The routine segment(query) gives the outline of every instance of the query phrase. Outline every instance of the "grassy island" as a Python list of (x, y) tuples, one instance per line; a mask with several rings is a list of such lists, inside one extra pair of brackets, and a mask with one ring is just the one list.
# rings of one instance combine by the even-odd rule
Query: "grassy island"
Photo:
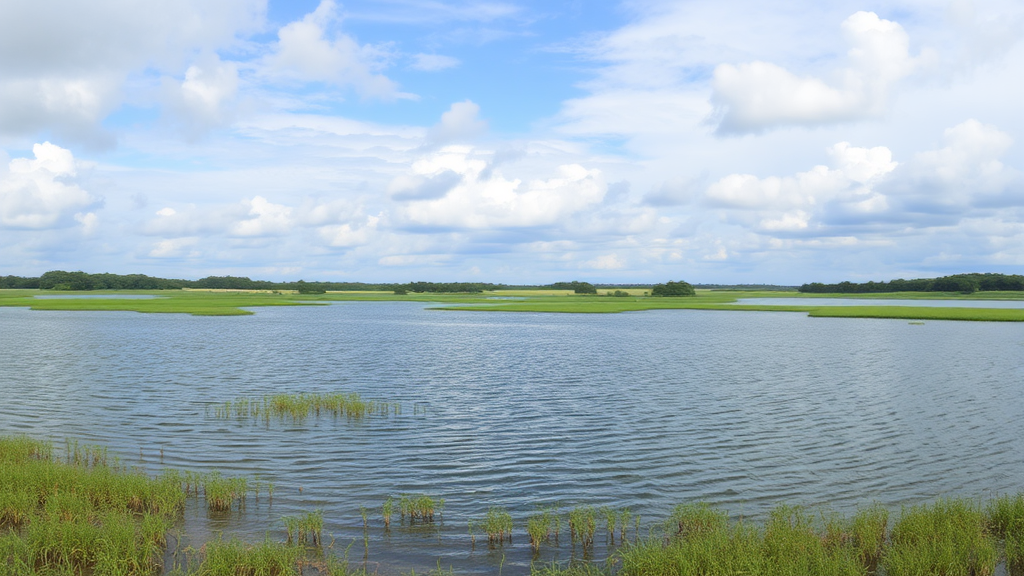
[[(881, 318), (915, 320), (1024, 321), (1024, 309), (872, 305), (873, 299), (926, 300), (930, 299), (971, 301), (1024, 300), (1024, 292), (1008, 291), (977, 292), (972, 294), (933, 292), (905, 292), (874, 294), (801, 294), (794, 292), (764, 291), (698, 290), (694, 296), (670, 297), (649, 296), (644, 289), (627, 289), (608, 294), (577, 294), (570, 290), (497, 290), (478, 293), (418, 293), (398, 294), (380, 291), (329, 292), (322, 294), (301, 294), (285, 291), (223, 291), (189, 290), (55, 292), (36, 290), (0, 290), (0, 306), (28, 307), (34, 310), (56, 310), (131, 311), (149, 313), (185, 313), (200, 316), (248, 315), (253, 313), (249, 308), (272, 306), (296, 306), (325, 305), (333, 302), (410, 301), (434, 304), (436, 309), (497, 312), (611, 313), (666, 309), (801, 312), (813, 317), (850, 318)], [(864, 306), (817, 306), (809, 304), (792, 305), (787, 300), (793, 298), (847, 298), (863, 300)], [(743, 298), (773, 298), (772, 304), (745, 305), (735, 303)]]

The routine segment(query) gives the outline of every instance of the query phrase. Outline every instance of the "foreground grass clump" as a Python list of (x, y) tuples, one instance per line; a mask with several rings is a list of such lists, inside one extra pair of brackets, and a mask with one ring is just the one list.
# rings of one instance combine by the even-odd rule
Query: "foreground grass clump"
[(52, 445), (20, 437), (0, 437), (0, 575), (43, 574), (144, 575), (159, 572), (168, 529), (183, 509), (185, 498), (178, 476), (169, 474), (156, 478), (106, 465), (105, 450), (75, 446), (62, 460), (55, 457)]
[(401, 404), (370, 400), (364, 400), (358, 393), (333, 392), (335, 393), (310, 393), (265, 395), (261, 399), (244, 397), (229, 401), (214, 409), (214, 416), (221, 418), (247, 418), (268, 420), (272, 417), (281, 418), (287, 417), (299, 422), (309, 417), (318, 417), (322, 415), (337, 417), (361, 418), (371, 415), (387, 416), (401, 414)]
[(882, 564), (889, 576), (895, 576), (927, 574), (941, 576), (985, 576), (993, 573), (998, 559), (996, 540), (986, 529), (986, 515), (977, 503), (964, 499), (943, 499), (932, 504), (905, 508), (890, 535), (891, 542), (883, 555)]

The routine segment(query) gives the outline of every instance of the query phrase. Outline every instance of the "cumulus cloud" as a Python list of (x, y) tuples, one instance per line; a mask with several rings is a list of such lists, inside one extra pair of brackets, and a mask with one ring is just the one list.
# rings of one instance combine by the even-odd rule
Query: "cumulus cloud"
[(444, 143), (473, 138), (487, 130), (487, 122), (479, 118), (480, 106), (469, 100), (465, 101), (453, 103), (448, 110), (442, 114), (440, 122), (431, 128), (428, 134), (428, 140), (434, 143)]
[(712, 205), (750, 213), (737, 218), (757, 230), (768, 233), (805, 231), (812, 228), (812, 220), (832, 216), (857, 214), (862, 216), (884, 212), (889, 206), (886, 196), (875, 189), (875, 185), (883, 180), (898, 167), (898, 163), (893, 161), (891, 151), (885, 147), (863, 148), (841, 142), (827, 149), (835, 168), (819, 165), (793, 176), (760, 178), (749, 174), (732, 174), (722, 178), (708, 187), (704, 197)]
[(444, 55), (419, 53), (413, 56), (413, 61), (410, 65), (410, 68), (420, 71), (430, 72), (443, 70), (456, 67), (460, 65), (461, 61), (456, 58)]
[(561, 165), (558, 169), (558, 175), (545, 179), (536, 179), (525, 182), (519, 179), (508, 179), (498, 170), (491, 170), (489, 178), (482, 178), (481, 174), (488, 165), (485, 161), (471, 157), (472, 148), (451, 146), (417, 162), (413, 169), (420, 173), (451, 171), (461, 175), (461, 181), (443, 196), (437, 199), (410, 201), (400, 212), (410, 225), (419, 227), (480, 229), (552, 226), (581, 211), (600, 204), (608, 188), (600, 171), (587, 169), (578, 164)]
[(887, 191), (890, 196), (898, 196), (901, 207), (909, 212), (928, 213), (944, 213), (957, 218), (969, 215), (965, 211), (971, 207), (983, 207), (1018, 206), (1024, 203), (1024, 182), (1019, 171), (1005, 165), (1001, 159), (1013, 143), (1012, 137), (993, 126), (971, 119), (944, 131), (944, 147), (919, 153), (910, 161), (904, 174), (889, 185)]
[(34, 2), (0, 2), (0, 133), (28, 134), (47, 129), (62, 137), (95, 145), (110, 145), (114, 140), (99, 124), (124, 98), (123, 85), (129, 75), (146, 69), (177, 70), (183, 56), (197, 50), (212, 51), (232, 42), (239, 33), (255, 30), (263, 19), (263, 3), (259, 0), (227, 0), (213, 3), (196, 0), (157, 0), (143, 4), (127, 4), (113, 0), (99, 0), (85, 3), (64, 3), (56, 10), (51, 4)]
[(240, 220), (233, 225), (230, 232), (231, 235), (241, 237), (258, 237), (279, 235), (288, 233), (293, 228), (292, 208), (284, 205), (271, 203), (261, 196), (256, 196), (250, 200), (245, 200), (241, 203), (247, 208), (247, 218)]
[(329, 246), (337, 248), (345, 248), (363, 245), (368, 243), (377, 229), (380, 217), (376, 216), (369, 216), (362, 222), (357, 224), (349, 223), (338, 225), (324, 226), (319, 229), (320, 236)]
[(856, 12), (842, 23), (843, 34), (850, 46), (847, 56), (849, 66), (839, 71), (832, 82), (809, 76), (800, 76), (775, 64), (759, 61), (736, 65), (723, 63), (714, 70), (712, 99), (721, 110), (722, 117), (717, 130), (722, 134), (757, 132), (785, 125), (811, 126), (846, 121), (879, 115), (884, 112), (892, 85), (912, 72), (919, 61), (909, 54), (909, 36), (898, 23), (882, 19), (872, 12)]
[(87, 233), (94, 231), (98, 221), (96, 215), (89, 210), (100, 204), (99, 200), (73, 182), (78, 172), (78, 164), (69, 150), (47, 142), (33, 145), (34, 159), (16, 158), (11, 160), (6, 174), (0, 173), (0, 223), (3, 227), (39, 230), (72, 226), (77, 221)]
[(395, 178), (389, 185), (388, 192), (391, 197), (396, 200), (420, 200), (441, 198), (445, 195), (462, 181), (462, 175), (450, 169), (445, 168), (433, 174), (429, 175), (414, 174), (410, 175), (401, 175)]
[(237, 93), (239, 81), (237, 63), (221, 61), (216, 55), (207, 55), (192, 65), (186, 70), (184, 78), (181, 82), (169, 79), (164, 80), (165, 99), (169, 110), (175, 117), (180, 128), (188, 139), (195, 140), (212, 128), (229, 122), (233, 115), (233, 102)]
[(399, 93), (397, 84), (379, 72), (387, 63), (391, 56), (390, 51), (385, 46), (361, 45), (351, 36), (339, 33), (329, 37), (327, 28), (338, 20), (334, 0), (322, 0), (316, 9), (299, 20), (288, 24), (278, 31), (278, 40), (273, 52), (265, 59), (266, 71), (273, 76), (305, 82), (321, 82), (341, 87), (351, 87), (364, 97), (371, 97), (390, 100), (411, 95)]
[(158, 241), (148, 253), (149, 257), (162, 259), (166, 258), (170, 259), (175, 258), (195, 258), (201, 254), (195, 248), (199, 241), (199, 238), (191, 237), (185, 238), (176, 238)]

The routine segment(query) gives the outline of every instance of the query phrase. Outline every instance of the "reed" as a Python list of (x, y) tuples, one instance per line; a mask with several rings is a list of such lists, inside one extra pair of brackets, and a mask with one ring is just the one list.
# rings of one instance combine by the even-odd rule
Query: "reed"
[(394, 512), (394, 500), (390, 495), (384, 502), (382, 506), (382, 513), (384, 524), (386, 529), (390, 528), (391, 518)]
[(271, 418), (288, 418), (297, 422), (310, 417), (332, 416), (359, 419), (369, 416), (388, 416), (401, 414), (401, 407), (399, 403), (364, 399), (357, 393), (333, 392), (331, 393), (307, 393), (266, 395), (261, 398), (241, 397), (226, 402), (214, 408), (214, 417), (225, 419), (229, 418), (261, 420), (267, 421)]
[(1024, 527), (1024, 492), (1014, 495), (1001, 495), (988, 502), (985, 510), (989, 531), (999, 537), (1005, 538), (1014, 526), (1020, 525)]
[(620, 535), (620, 543), (625, 545), (627, 531), (632, 519), (632, 513), (628, 507), (619, 510), (618, 516)]
[(594, 542), (594, 536), (596, 532), (596, 512), (594, 508), (590, 506), (578, 506), (569, 511), (569, 524), (571, 540), (573, 544), (578, 542), (585, 548), (592, 547)]
[(609, 545), (614, 545), (617, 522), (619, 516), (617, 511), (610, 507), (604, 506), (598, 510), (599, 514), (604, 518)]
[(306, 543), (307, 534), (311, 544), (316, 547), (322, 547), (322, 531), (324, 522), (323, 511), (318, 509), (303, 515), (299, 520), (298, 529), (300, 543)]
[(303, 558), (302, 550), (266, 540), (253, 546), (234, 539), (225, 542), (221, 538), (207, 543), (200, 552), (201, 560), (186, 572), (192, 576), (201, 576), (296, 575), (301, 574), (300, 563)]
[(933, 504), (904, 508), (890, 535), (891, 543), (883, 553), (882, 564), (888, 576), (931, 574), (942, 576), (985, 576), (994, 573), (997, 558), (996, 541), (986, 530), (986, 517), (980, 506), (975, 502), (965, 499), (952, 498), (939, 500)]
[(480, 528), (488, 535), (488, 541), (490, 545), (503, 545), (507, 538), (510, 543), (512, 538), (513, 521), (509, 512), (503, 507), (494, 506), (489, 509), (484, 519), (480, 524)]
[(435, 500), (431, 497), (423, 494), (415, 495), (410, 495), (406, 494), (401, 496), (398, 503), (401, 517), (404, 520), (407, 516), (411, 525), (417, 520), (424, 522), (433, 522), (435, 513), (439, 514), (443, 511), (444, 503), (444, 499)]
[(248, 488), (248, 484), (246, 478), (225, 478), (218, 472), (213, 472), (203, 477), (203, 490), (208, 509), (212, 511), (225, 512), (231, 510), (236, 503), (240, 510), (244, 504)]
[(1024, 573), (1024, 522), (1017, 522), (1007, 529), (1005, 537), (1004, 548), (1007, 566), (1011, 574), (1018, 576)]
[(531, 546), (535, 552), (538, 550), (542, 542), (550, 541), (555, 521), (555, 517), (551, 509), (545, 509), (527, 517), (526, 530), (528, 534)]

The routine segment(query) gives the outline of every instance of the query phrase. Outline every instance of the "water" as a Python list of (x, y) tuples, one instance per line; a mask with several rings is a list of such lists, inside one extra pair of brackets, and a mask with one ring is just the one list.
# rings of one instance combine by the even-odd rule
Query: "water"
[[(593, 315), (433, 311), (418, 303), (390, 302), (258, 309), (252, 317), (209, 317), (121, 312), (69, 312), (0, 308), (0, 433), (24, 433), (62, 443), (65, 437), (106, 445), (128, 463), (156, 471), (163, 466), (259, 477), (277, 484), (273, 504), (250, 502), (245, 513), (211, 516), (193, 504), (185, 526), (196, 543), (219, 531), (251, 539), (284, 538), (280, 517), (322, 507), (337, 550), (355, 541), (350, 555), (362, 558), (361, 505), (371, 509), (369, 562), (385, 573), (453, 566), (458, 573), (494, 573), (504, 557), (504, 574), (524, 573), (532, 560), (524, 520), (539, 504), (628, 506), (650, 526), (679, 502), (706, 500), (748, 517), (760, 517), (776, 503), (827, 505), (844, 512), (875, 500), (895, 508), (945, 495), (980, 496), (1024, 490), (1024, 403), (1024, 323), (935, 322), (915, 326), (899, 320), (809, 318), (804, 314), (679, 310)], [(402, 402), (402, 415), (356, 421), (322, 418), (300, 423), (217, 419), (208, 408), (226, 400), (275, 392), (322, 392), (355, 390), (365, 397)], [(388, 494), (425, 493), (446, 499), (443, 524), (433, 529), (397, 527), (385, 536), (378, 508)], [(482, 518), (491, 505), (507, 506), (517, 521), (515, 543), (501, 552), (470, 544), (466, 521)], [(570, 558), (566, 536), (559, 548), (543, 546), (539, 562)], [(607, 554), (599, 529), (597, 556)]]
[(158, 298), (158, 296), (152, 295), (126, 294), (92, 294), (88, 295), (82, 294), (68, 294), (66, 295), (37, 295), (33, 298), (40, 299), (133, 299), (137, 300)]
[(1024, 308), (1024, 300), (962, 300), (900, 299), (812, 298), (786, 297), (784, 298), (752, 298), (738, 299), (734, 304), (743, 305), (813, 306), (885, 306), (979, 308), (1020, 309)]

